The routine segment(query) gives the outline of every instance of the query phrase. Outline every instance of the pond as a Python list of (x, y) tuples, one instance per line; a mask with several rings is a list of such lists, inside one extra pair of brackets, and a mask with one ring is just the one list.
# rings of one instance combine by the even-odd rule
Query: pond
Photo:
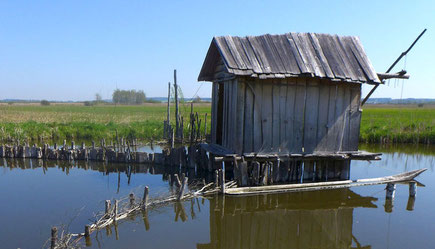
[[(422, 168), (429, 169), (416, 179), (426, 186), (418, 186), (416, 199), (409, 199), (408, 185), (398, 183), (395, 197), (392, 204), (385, 202), (385, 185), (378, 185), (326, 191), (265, 195), (245, 197), (218, 197), (206, 199), (199, 198), (150, 210), (146, 219), (140, 214), (122, 221), (116, 226), (92, 234), (89, 248), (304, 248), (433, 248), (435, 244), (435, 226), (434, 199), (435, 185), (434, 180), (435, 146), (408, 146), (386, 147), (364, 145), (361, 149), (373, 152), (383, 152), (382, 161), (351, 161), (351, 179), (385, 176)], [(94, 214), (104, 209), (104, 199), (122, 199), (132, 192), (141, 197), (145, 185), (149, 186), (151, 196), (164, 195), (170, 191), (166, 172), (158, 168), (120, 164), (105, 164), (93, 162), (76, 162), (72, 168), (69, 162), (0, 159), (0, 242), (1, 248), (41, 248), (50, 236), (50, 228), (54, 226), (63, 227), (74, 233), (83, 232), (85, 224), (91, 223)], [(198, 179), (205, 176), (197, 175)]]

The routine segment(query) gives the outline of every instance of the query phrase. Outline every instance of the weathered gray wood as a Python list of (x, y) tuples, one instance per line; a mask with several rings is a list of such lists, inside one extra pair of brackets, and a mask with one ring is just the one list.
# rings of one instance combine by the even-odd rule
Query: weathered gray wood
[(319, 60), (326, 75), (326, 77), (330, 78), (334, 78), (335, 77), (330, 67), (327, 59), (321, 47), (318, 39), (316, 35), (316, 34), (311, 33), (307, 34), (309, 35), (311, 41), (311, 45), (312, 45)]
[(281, 150), (286, 151), (288, 150), (288, 145), (286, 141), (286, 115), (288, 110), (285, 108), (287, 108), (286, 104), (287, 94), (287, 82), (285, 79), (281, 80), (280, 80), (279, 101), (279, 145)]
[(253, 161), (251, 164), (252, 168), (251, 183), (251, 185), (259, 185), (260, 173), (260, 163), (256, 161)]
[(417, 183), (415, 181), (411, 181), (410, 183), (409, 181), (409, 196), (411, 197), (415, 197), (417, 192)]
[(341, 143), (342, 145), (340, 149), (342, 151), (349, 151), (351, 150), (349, 145), (350, 139), (350, 135), (351, 107), (351, 89), (349, 86), (345, 86), (344, 89), (344, 105), (345, 105), (343, 125), (344, 126), (343, 133), (343, 137)]
[(259, 135), (261, 139), (261, 134), (257, 134), (253, 131), (255, 131), (254, 124), (254, 114), (253, 112), (256, 105), (256, 103), (254, 103), (254, 90), (251, 83), (246, 83), (244, 88), (245, 92), (245, 97), (243, 102), (244, 104), (244, 109), (243, 113), (244, 115), (243, 122), (244, 120), (243, 135), (243, 152), (250, 152), (254, 151), (254, 146), (253, 148), (254, 141), (254, 137)]
[(272, 147), (273, 137), (272, 128), (273, 130), (273, 119), (272, 121), (273, 116), (272, 112), (273, 102), (273, 97), (272, 93), (273, 85), (268, 82), (266, 83), (267, 82), (263, 83), (262, 102), (262, 127), (263, 145), (263, 149), (270, 151), (271, 147)]
[[(237, 98), (235, 102), (237, 106), (235, 114), (236, 114), (236, 145), (237, 149), (236, 152), (239, 153), (243, 153), (244, 151), (244, 140), (243, 142), (244, 136), (245, 114), (245, 103), (246, 85), (244, 79), (239, 79), (236, 81), (237, 95), (236, 93)], [(251, 129), (248, 131), (252, 131), (252, 127)]]
[(304, 119), (305, 102), (306, 94), (306, 79), (300, 77), (297, 81), (295, 99), (293, 127), (293, 147), (291, 152), (299, 153), (302, 152), (303, 144)]
[[(145, 210), (148, 204), (149, 194), (149, 188), (150, 187), (146, 186), (145, 185), (144, 192), (142, 200), (142, 205)], [(177, 179), (178, 182), (176, 183), (179, 183), (179, 180)]]
[(241, 186), (247, 186), (248, 184), (248, 165), (246, 161), (242, 161), (240, 164), (241, 183)]
[(257, 152), (261, 150), (263, 145), (263, 132), (262, 134), (263, 126), (263, 113), (262, 109), (263, 103), (262, 97), (263, 91), (263, 84), (261, 84), (259, 80), (256, 80), (253, 87), (254, 89), (254, 95), (253, 116), (253, 121), (254, 119), (253, 126), (253, 151)]
[(319, 112), (318, 114), (319, 100), (319, 85), (317, 80), (313, 79), (309, 79), (307, 82), (307, 93), (305, 109), (304, 134), (304, 143), (303, 145), (305, 153), (312, 153), (317, 145), (317, 134), (318, 118)]
[(286, 105), (285, 106), (285, 118), (283, 124), (285, 128), (285, 133), (284, 138), (288, 148), (289, 152), (295, 152), (295, 148), (294, 137), (295, 139), (294, 126), (295, 105), (296, 99), (296, 80), (292, 79), (286, 79), (287, 83)]
[(350, 119), (349, 150), (352, 151), (357, 151), (358, 149), (359, 136), (360, 132), (361, 114), (360, 106), (361, 96), (361, 85), (356, 85), (351, 87), (351, 105), (350, 112), (351, 110)]
[(217, 119), (218, 113), (219, 93), (218, 86), (219, 88), (219, 84), (214, 82), (212, 88), (212, 107), (211, 112), (212, 110), (211, 117), (211, 142), (213, 143), (217, 143), (217, 137), (216, 139), (217, 133), (217, 126), (218, 126), (217, 122), (218, 118)]
[(314, 161), (304, 161), (303, 170), (303, 182), (311, 182), (313, 181), (314, 171)]
[[(242, 152), (242, 147), (238, 141), (241, 136), (238, 134), (240, 130), (237, 130), (238, 126), (239, 118), (238, 116), (240, 115), (238, 106), (240, 102), (238, 97), (239, 95), (239, 89), (238, 84), (236, 79), (234, 79), (231, 84), (232, 85), (231, 100), (231, 143), (232, 147), (231, 148), (237, 152)], [(241, 119), (240, 122), (242, 123)]]
[(329, 84), (325, 80), (321, 80), (319, 84), (319, 96), (318, 109), (317, 132), (317, 142), (316, 146), (315, 151), (327, 151), (328, 149), (327, 145), (328, 123), (328, 116), (330, 96), (330, 88)]
[(243, 47), (243, 49), (249, 61), (251, 66), (252, 66), (252, 70), (256, 73), (263, 73), (260, 62), (258, 61), (252, 48), (251, 45), (246, 37), (241, 38), (237, 37)]
[(248, 36), (247, 39), (250, 44), (253, 51), (260, 65), (261, 65), (262, 73), (271, 73), (271, 65), (270, 65), (264, 52), (262, 48), (261, 50), (261, 43), (258, 39), (258, 37), (250, 36)]
[(227, 92), (228, 84), (227, 82), (223, 82), (221, 85), (223, 88), (223, 105), (222, 112), (223, 110), (222, 117), (222, 145), (225, 147), (227, 147), (227, 128), (228, 110), (228, 96)]
[(332, 52), (333, 48), (331, 44), (330, 43), (329, 36), (324, 34), (315, 34), (318, 39), (320, 45), (324, 54), (327, 59), (328, 64), (334, 74), (335, 78), (342, 79), (346, 79), (345, 74), (343, 71), (339, 60), (341, 60), (337, 55)]
[(272, 138), (272, 145), (273, 151), (278, 151), (278, 149), (280, 145), (280, 128), (281, 124), (280, 119), (280, 97), (281, 85), (279, 81), (280, 80), (275, 80), (275, 81), (272, 85)]
[(287, 46), (291, 49), (293, 56), (294, 57), (301, 72), (302, 73), (311, 73), (311, 71), (307, 67), (302, 59), (294, 40), (293, 39), (292, 35), (289, 33), (285, 35), (287, 38), (288, 45)]
[(336, 141), (335, 148), (330, 148), (336, 151), (340, 151), (342, 143), (341, 142), (343, 138), (344, 130), (345, 129), (344, 124), (345, 110), (346, 108), (344, 100), (344, 88), (339, 86), (338, 88), (337, 86), (337, 93), (335, 105), (335, 121), (332, 136), (336, 138)]

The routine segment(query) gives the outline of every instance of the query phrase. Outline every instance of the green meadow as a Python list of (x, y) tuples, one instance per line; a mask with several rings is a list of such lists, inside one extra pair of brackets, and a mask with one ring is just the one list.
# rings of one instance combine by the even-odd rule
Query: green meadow
[[(137, 138), (145, 142), (162, 140), (163, 134), (163, 122), (166, 118), (166, 105), (159, 103), (148, 103), (140, 106), (112, 105), (105, 105), (85, 106), (81, 104), (52, 104), (48, 106), (42, 106), (38, 104), (0, 104), (0, 140), (11, 141), (15, 139), (24, 140), (52, 140), (59, 141), (64, 139), (77, 141), (86, 140), (98, 140), (102, 138), (111, 139), (115, 138), (117, 132), (120, 137)], [(414, 106), (369, 106), (364, 106), (360, 134), (360, 141), (370, 143), (412, 143), (435, 144), (435, 106), (418, 107)], [(187, 138), (190, 108), (190, 104), (180, 104), (180, 113), (184, 118), (184, 133)], [(194, 104), (194, 112), (198, 112), (200, 118), (204, 120), (204, 113), (210, 114), (210, 103)], [(171, 118), (174, 122), (174, 107), (171, 106)], [(208, 131), (210, 128), (210, 117), (207, 121)]]

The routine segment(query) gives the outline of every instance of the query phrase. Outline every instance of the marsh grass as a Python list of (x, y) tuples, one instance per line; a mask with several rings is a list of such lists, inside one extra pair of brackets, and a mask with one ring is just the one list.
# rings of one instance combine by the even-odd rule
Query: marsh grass
[[(161, 140), (163, 136), (163, 122), (166, 118), (166, 104), (158, 103), (149, 103), (138, 106), (116, 105), (103, 105), (85, 106), (81, 104), (53, 104), (49, 106), (44, 106), (33, 104), (0, 105), (0, 140), (22, 139), (37, 140), (45, 139), (58, 140), (66, 139), (85, 140), (97, 140), (103, 138), (109, 139), (114, 138), (117, 130), (120, 137), (137, 138), (142, 141)], [(414, 143), (435, 144), (435, 106), (427, 106), (423, 108), (415, 106), (393, 106), (364, 106), (360, 134), (360, 141), (370, 143)], [(197, 112), (202, 120), (202, 130), (204, 127), (204, 114), (208, 113), (207, 127), (210, 131), (210, 103), (194, 104), (194, 112)], [(189, 125), (190, 104), (181, 104), (180, 113), (184, 118), (184, 133), (187, 138)], [(171, 122), (174, 123), (174, 106), (171, 105)]]
[[(137, 138), (142, 141), (159, 140), (163, 138), (163, 122), (166, 118), (166, 105), (161, 103), (150, 104), (148, 103), (140, 106), (118, 105), (98, 105), (92, 106), (56, 104), (49, 106), (25, 105), (0, 105), (0, 140), (9, 140), (13, 139), (26, 140), (59, 140), (63, 139), (90, 140), (97, 140), (103, 138), (109, 139), (114, 138), (117, 130), (119, 136), (130, 138)], [(187, 136), (188, 128), (190, 108), (190, 104), (184, 104), (180, 106), (180, 113), (184, 118), (184, 131)], [(210, 116), (210, 104), (194, 104), (194, 112), (198, 112), (199, 117), (203, 120), (206, 112)], [(171, 118), (174, 122), (174, 107), (171, 105)], [(210, 128), (210, 119), (208, 116), (208, 131)], [(202, 123), (202, 133), (204, 126)]]

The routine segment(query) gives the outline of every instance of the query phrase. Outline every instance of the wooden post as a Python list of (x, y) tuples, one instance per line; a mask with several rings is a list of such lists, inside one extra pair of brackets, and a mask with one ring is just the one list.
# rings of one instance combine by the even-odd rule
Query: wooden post
[(50, 248), (52, 249), (56, 248), (57, 240), (58, 231), (57, 227), (52, 227), (51, 230), (51, 244)]
[(130, 206), (134, 206), (135, 200), (134, 194), (132, 193), (130, 193), (129, 196)]
[(417, 185), (415, 181), (411, 181), (410, 183), (409, 181), (409, 196), (411, 197), (415, 197), (417, 192)]
[(219, 171), (217, 170), (215, 170), (215, 174), (214, 178), (215, 182), (215, 187), (218, 188), (219, 186)]
[(145, 185), (144, 192), (142, 203), (143, 209), (146, 209), (148, 204), (149, 192), (149, 188), (150, 187), (146, 186)]
[(81, 150), (86, 149), (85, 142), (82, 142), (81, 149), (83, 149)]
[(90, 226), (89, 225), (85, 225), (85, 237), (89, 237), (90, 235)]
[(92, 141), (92, 149), (95, 149), (95, 141)]
[(66, 140), (63, 140), (63, 150), (64, 150), (68, 149), (66, 147)]
[(204, 128), (204, 139), (208, 138), (207, 137), (207, 113), (205, 113)]
[(222, 163), (221, 172), (221, 190), (222, 194), (225, 194), (225, 165), (224, 161), (220, 162)]
[(389, 199), (394, 199), (394, 198), (396, 187), (394, 183), (387, 183), (386, 190), (386, 198)]
[(115, 223), (117, 220), (118, 206), (118, 200), (115, 200), (114, 212), (114, 216), (113, 219)]
[(182, 198), (184, 194), (185, 190), (187, 187), (188, 177), (184, 177), (184, 180), (182, 184), (181, 185), (178, 195), (177, 199), (179, 202)]
[(259, 178), (260, 172), (260, 163), (258, 161), (254, 161), (251, 163), (252, 167), (252, 177), (253, 185), (259, 185), (259, 180), (260, 176)]
[(105, 203), (105, 214), (106, 216), (110, 216), (111, 201), (110, 200), (106, 200)]
[(415, 201), (415, 196), (409, 196), (407, 204), (406, 210), (411, 211), (415, 210), (414, 209)]
[(174, 69), (174, 83), (175, 101), (175, 114), (176, 124), (175, 133), (177, 137), (179, 136), (178, 132), (179, 128), (179, 111), (178, 94), (177, 78), (176, 75), (176, 69)]
[(169, 130), (167, 128), (169, 127), (170, 121), (170, 90), (171, 86), (169, 81), (168, 83), (168, 97), (167, 102), (168, 100), (167, 105), (167, 116), (166, 125), (167, 123), (166, 128), (167, 130), (165, 131), (167, 135), (169, 134)]
[(176, 133), (175, 134), (174, 129), (172, 129), (171, 132), (171, 148), (174, 148), (175, 139)]

